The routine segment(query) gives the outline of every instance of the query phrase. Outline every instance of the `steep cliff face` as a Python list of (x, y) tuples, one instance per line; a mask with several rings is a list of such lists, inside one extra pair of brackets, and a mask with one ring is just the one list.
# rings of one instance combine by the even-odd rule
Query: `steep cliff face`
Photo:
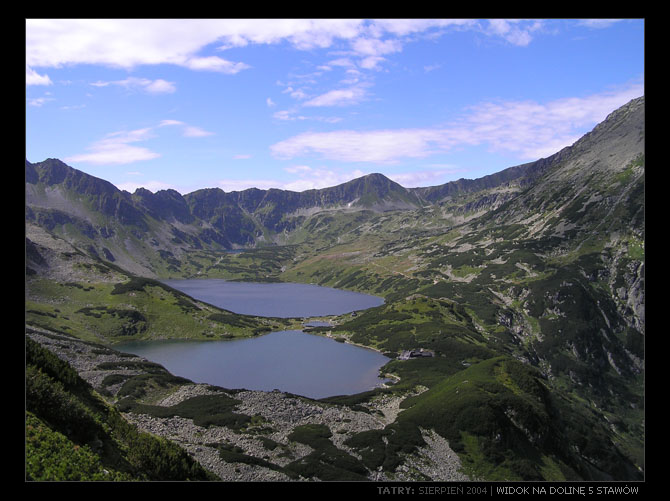
[(480, 227), (520, 224), (525, 230), (517, 236), (532, 239), (539, 247), (544, 255), (551, 256), (558, 262), (574, 262), (590, 287), (607, 291), (607, 296), (613, 300), (626, 325), (644, 332), (644, 249), (645, 227), (645, 117), (644, 98), (639, 98), (620, 108), (572, 146), (565, 149), (547, 170), (514, 199), (479, 220)]
[(194, 222), (196, 218), (191, 214), (185, 199), (176, 190), (163, 190), (159, 191), (155, 194), (143, 188), (138, 188), (132, 196), (133, 201), (143, 208), (155, 219), (170, 221), (173, 220), (185, 224), (190, 224)]
[[(143, 230), (148, 227), (143, 212), (135, 206), (129, 194), (119, 190), (109, 182), (99, 179), (72, 168), (57, 159), (49, 159), (38, 164), (30, 164), (26, 162), (27, 204), (50, 208), (49, 199), (60, 198), (61, 204), (58, 208), (64, 212), (75, 212), (76, 199), (68, 199), (69, 195), (77, 195), (80, 199), (86, 198), (91, 210), (100, 212), (104, 216), (116, 219), (122, 224), (135, 226)], [(47, 196), (47, 201), (40, 197), (38, 191), (28, 189), (30, 185), (42, 185)]]
[(557, 162), (565, 155), (567, 148), (547, 158), (505, 169), (499, 172), (476, 179), (461, 179), (433, 187), (413, 188), (411, 191), (420, 197), (432, 203), (443, 201), (460, 195), (482, 191), (503, 186), (526, 186)]

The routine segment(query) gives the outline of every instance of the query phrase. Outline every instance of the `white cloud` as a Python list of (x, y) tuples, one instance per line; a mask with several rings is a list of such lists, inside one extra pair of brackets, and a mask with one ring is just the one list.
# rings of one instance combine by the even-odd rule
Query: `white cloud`
[[(300, 51), (320, 48), (332, 48), (338, 41), (349, 45), (349, 54), (361, 59), (367, 68), (373, 67), (386, 55), (399, 52), (407, 38), (419, 34), (438, 37), (446, 29), (482, 29), (480, 21), (449, 19), (400, 19), (378, 20), (346, 19), (64, 19), (26, 19), (26, 63), (28, 68), (54, 68), (75, 64), (98, 64), (129, 69), (142, 65), (172, 64), (196, 70), (234, 74), (249, 68), (247, 63), (227, 60), (219, 55), (203, 54), (204, 50), (213, 47), (220, 52), (233, 47), (243, 47), (252, 44), (275, 44), (287, 42)], [(513, 44), (524, 45), (530, 43), (530, 33), (537, 28), (538, 21), (526, 21), (492, 20), (484, 30), (488, 35), (501, 37)], [(30, 69), (26, 71), (34, 82), (46, 81), (46, 77), (37, 78)]]
[(444, 168), (424, 170), (397, 174), (389, 174), (387, 177), (406, 188), (432, 186), (447, 183), (447, 177), (452, 175), (461, 171), (461, 169), (453, 166), (449, 166)]
[(176, 91), (176, 88), (173, 82), (168, 82), (162, 79), (158, 79), (153, 81), (144, 86), (146, 91), (153, 94), (172, 93)]
[(380, 35), (385, 32), (400, 36), (405, 36), (416, 33), (425, 32), (431, 29), (436, 29), (452, 27), (453, 28), (464, 28), (476, 26), (477, 21), (472, 19), (376, 19), (371, 23), (370, 32)]
[[(388, 57), (403, 50), (404, 45), (420, 38), (441, 36), (449, 30), (478, 30), (516, 45), (526, 46), (531, 40), (531, 33), (541, 26), (540, 21), (449, 19), (390, 19), (374, 20), (352, 19), (26, 19), (26, 81), (28, 85), (47, 85), (52, 81), (40, 70), (80, 64), (102, 65), (131, 70), (141, 65), (176, 65), (196, 71), (207, 71), (233, 75), (252, 67), (243, 61), (233, 61), (223, 56), (227, 49), (252, 45), (288, 43), (298, 50), (329, 49), (327, 64), (316, 64), (321, 71), (343, 68), (347, 73), (347, 79), (340, 81), (339, 87), (315, 91), (306, 87), (288, 87), (285, 91), (308, 107), (356, 105), (367, 97), (368, 92), (363, 86), (365, 71), (379, 70)], [(152, 94), (167, 94), (176, 92), (175, 83), (164, 80), (130, 77), (123, 80), (93, 83), (98, 86), (116, 85)], [(186, 132), (192, 136), (203, 136), (203, 132), (192, 129)], [(281, 112), (275, 117), (288, 120), (289, 114)], [(40, 100), (34, 100), (32, 106), (40, 106)], [(274, 102), (268, 99), (267, 106), (274, 106)]]
[(306, 118), (304, 117), (295, 116), (295, 111), (293, 110), (282, 110), (275, 112), (272, 116), (276, 119), (284, 121), (288, 121), (302, 119)]
[(181, 64), (192, 70), (205, 71), (211, 71), (229, 74), (236, 74), (243, 70), (250, 68), (250, 66), (244, 63), (234, 63), (223, 59), (217, 56), (210, 56), (208, 57), (195, 57), (187, 59), (187, 60)]
[(369, 70), (378, 68), (381, 62), (385, 61), (386, 59), (380, 56), (367, 56), (360, 61), (360, 67), (364, 69), (368, 69)]
[(644, 95), (643, 85), (632, 85), (627, 87), (586, 97), (560, 99), (544, 104), (530, 101), (518, 102), (483, 103), (470, 109), (463, 117), (445, 127), (436, 128), (390, 129), (367, 131), (348, 130), (328, 132), (307, 132), (292, 137), (271, 146), (271, 153), (279, 159), (290, 159), (311, 154), (316, 154), (328, 159), (346, 162), (368, 162), (382, 164), (395, 163), (403, 159), (424, 158), (437, 153), (444, 153), (457, 146), (486, 145), (493, 151), (504, 152), (523, 160), (533, 160), (552, 154), (573, 143), (591, 127), (604, 120), (609, 113), (632, 99)]
[(290, 96), (295, 99), (299, 100), (303, 100), (307, 98), (309, 96), (301, 89), (293, 90), (295, 89), (290, 88)]
[(607, 28), (621, 21), (621, 19), (585, 19), (577, 21), (579, 25), (591, 28), (599, 29), (603, 28)]
[(161, 121), (158, 126), (160, 127), (176, 125), (185, 125), (184, 122), (179, 121), (177, 120), (167, 119)]
[(81, 104), (79, 105), (71, 105), (61, 106), (60, 109), (66, 111), (82, 109), (86, 107), (86, 105), (85, 104)]
[(183, 131), (184, 137), (204, 137), (214, 135), (214, 133), (205, 130), (199, 127), (191, 126), (186, 126)]
[(626, 87), (585, 97), (559, 99), (543, 104), (530, 101), (518, 102), (484, 103), (472, 109), (470, 114), (458, 125), (467, 131), (468, 137), (478, 144), (488, 144), (492, 150), (509, 153), (525, 160), (532, 160), (550, 155), (573, 143), (591, 127), (604, 120), (608, 114), (629, 101), (644, 94), (643, 84), (635, 84)]
[(126, 164), (135, 162), (148, 160), (160, 157), (160, 154), (154, 152), (146, 148), (132, 145), (134, 143), (147, 140), (152, 137), (151, 128), (145, 128), (127, 132), (123, 131), (108, 134), (105, 138), (96, 142), (88, 148), (89, 152), (75, 155), (65, 158), (66, 162), (78, 163), (105, 164)]
[(233, 74), (248, 68), (248, 64), (230, 61), (218, 56), (200, 54), (205, 47), (217, 43), (221, 51), (231, 47), (241, 47), (251, 44), (275, 44), (285, 40), (302, 50), (328, 47), (337, 39), (351, 39), (358, 35), (363, 24), (362, 20), (254, 19), (247, 20), (241, 19), (26, 19), (26, 62), (29, 67), (59, 67), (70, 64), (99, 64), (130, 69), (139, 65), (173, 64), (196, 70), (213, 71)]
[(541, 21), (535, 20), (492, 19), (488, 21), (488, 26), (483, 30), (490, 36), (500, 37), (512, 45), (523, 46), (529, 45), (532, 40), (531, 34), (541, 28), (543, 24)]
[[(316, 48), (326, 48), (332, 46), (335, 40), (340, 39), (348, 40), (358, 36), (364, 24), (364, 20), (350, 19), (319, 19), (313, 20), (299, 19), (297, 20), (281, 20), (274, 29), (276, 31), (277, 39), (286, 38), (297, 48), (301, 50), (308, 50)], [(269, 20), (271, 26), (274, 20)]]
[(332, 116), (330, 117), (313, 117), (311, 118), (315, 120), (333, 124), (341, 122), (343, 119), (342, 117)]
[(168, 119), (160, 122), (158, 127), (173, 126), (182, 126), (182, 135), (185, 137), (204, 137), (214, 135), (214, 133), (205, 130), (199, 127), (189, 125), (181, 121)]
[(328, 62), (329, 67), (330, 66), (335, 66), (347, 68), (354, 68), (355, 64), (348, 58), (337, 58), (339, 59), (332, 60)]
[(48, 75), (41, 75), (29, 67), (27, 65), (26, 70), (26, 85), (51, 85), (52, 83)]
[(271, 151), (276, 157), (289, 159), (312, 152), (317, 153), (328, 159), (350, 162), (392, 163), (404, 158), (417, 158), (424, 157), (430, 154), (430, 144), (436, 142), (442, 142), (444, 138), (440, 131), (428, 129), (401, 129), (397, 130), (381, 130), (360, 132), (351, 130), (317, 133), (311, 132), (303, 133), (271, 146)]
[(382, 40), (375, 38), (370, 38), (362, 37), (353, 41), (351, 45), (353, 49), (358, 55), (367, 56), (380, 56), (401, 51), (402, 46), (400, 40), (392, 39)]
[(307, 116), (299, 114), (294, 108), (289, 110), (281, 110), (276, 112), (272, 115), (274, 119), (285, 121), (293, 121), (297, 120), (302, 121), (308, 120), (333, 124), (342, 121), (342, 117), (332, 116)]
[(70, 156), (65, 159), (66, 162), (99, 164), (103, 165), (126, 164), (158, 158), (160, 154), (145, 147), (133, 145), (133, 143), (143, 142), (156, 137), (155, 129), (170, 126), (177, 126), (182, 127), (182, 136), (187, 137), (202, 137), (214, 134), (201, 128), (192, 126), (180, 121), (167, 119), (160, 122), (157, 126), (127, 131), (120, 131), (108, 134), (102, 139), (95, 142), (87, 149), (89, 153), (83, 153)]
[(308, 173), (312, 172), (312, 170), (309, 166), (305, 165), (298, 165), (294, 166), (288, 167), (284, 169), (286, 172), (293, 174), (302, 173)]
[(160, 155), (151, 151), (146, 148), (131, 146), (124, 143), (117, 143), (105, 142), (105, 144), (96, 144), (88, 149), (92, 152), (67, 157), (65, 161), (71, 163), (85, 163), (101, 165), (126, 164), (135, 162), (148, 160), (160, 157)]
[[(613, 110), (644, 93), (643, 84), (636, 84), (623, 88), (586, 97), (560, 99), (546, 103), (528, 102), (487, 102), (471, 108), (460, 119), (443, 128), (387, 129), (367, 131), (346, 130), (327, 132), (305, 132), (270, 146), (272, 154), (278, 158), (287, 159), (313, 154), (337, 161), (389, 164), (408, 159), (424, 158), (437, 153), (444, 153), (457, 146), (485, 145), (494, 151), (506, 153), (522, 160), (532, 160), (552, 154), (573, 143), (589, 128), (603, 120)], [(123, 164), (156, 158), (161, 154), (135, 144), (153, 138), (155, 126), (128, 132), (113, 133), (94, 143), (87, 152), (69, 157), (65, 161), (101, 164)], [(311, 106), (323, 106), (341, 104), (362, 98), (360, 94), (334, 91), (314, 99)], [(185, 137), (205, 137), (213, 133), (177, 120), (163, 120), (157, 127), (178, 126)], [(279, 112), (274, 116), (281, 119), (306, 119), (287, 112)], [(29, 100), (28, 105), (39, 106), (51, 97)], [(336, 118), (315, 117), (311, 119), (336, 122)]]
[(55, 99), (47, 96), (43, 97), (35, 98), (31, 98), (27, 100), (29, 106), (38, 107), (40, 107), (47, 102), (52, 101)]
[(335, 106), (345, 106), (359, 103), (366, 96), (366, 91), (360, 86), (355, 86), (345, 89), (340, 89), (332, 90), (309, 100), (304, 103), (304, 106), (312, 107)]
[(144, 78), (130, 77), (126, 79), (115, 81), (100, 81), (90, 84), (97, 87), (106, 87), (111, 85), (120, 86), (130, 90), (137, 89), (152, 94), (174, 93), (176, 88), (173, 82), (169, 82), (161, 79), (152, 80)]
[(216, 41), (222, 34), (224, 26), (214, 20), (142, 19), (27, 19), (26, 24), (26, 60), (28, 65), (34, 67), (58, 67), (69, 64), (100, 64), (114, 67), (131, 68), (143, 64), (172, 64), (219, 70), (226, 65), (220, 60), (203, 60), (196, 54), (206, 45)]
[(272, 99), (268, 97), (266, 100), (266, 103), (268, 107), (272, 107), (276, 106), (276, 104)]

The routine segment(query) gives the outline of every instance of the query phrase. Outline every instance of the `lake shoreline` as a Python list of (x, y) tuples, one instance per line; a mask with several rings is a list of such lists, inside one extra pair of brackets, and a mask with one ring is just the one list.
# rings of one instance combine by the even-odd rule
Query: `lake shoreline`
[(163, 366), (172, 374), (200, 383), (206, 383), (227, 388), (241, 388), (257, 391), (269, 391), (278, 390), (315, 399), (319, 399), (339, 395), (353, 395), (378, 388), (390, 382), (381, 369), (393, 360), (377, 350), (351, 343), (339, 343), (331, 336), (318, 335), (298, 329), (277, 331), (247, 339), (225, 340), (215, 343), (191, 340), (177, 339), (138, 341), (115, 345), (113, 349), (142, 357)]

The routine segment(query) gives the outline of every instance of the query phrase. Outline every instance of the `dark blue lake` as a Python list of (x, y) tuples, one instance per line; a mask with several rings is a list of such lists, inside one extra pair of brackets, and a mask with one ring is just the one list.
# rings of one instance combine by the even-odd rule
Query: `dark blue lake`
[[(200, 383), (207, 383), (231, 389), (244, 389), (270, 391), (275, 389), (316, 399), (330, 396), (360, 393), (377, 387), (385, 381), (379, 377), (379, 369), (390, 360), (376, 351), (295, 330), (275, 332), (250, 339), (215, 341), (182, 341), (178, 340), (133, 342), (115, 346), (118, 350), (139, 355), (162, 365), (173, 374)], [(171, 280), (164, 283), (195, 298), (234, 312), (265, 316), (288, 317), (307, 317), (333, 315), (364, 309), (382, 304), (383, 298), (311, 285), (291, 284), (226, 282), (222, 280), (203, 279), (199, 280)]]
[(378, 375), (379, 369), (390, 360), (376, 351), (338, 342), (328, 338), (297, 331), (281, 331), (249, 339), (221, 341), (158, 341), (126, 343), (114, 349), (139, 355), (162, 365), (173, 374), (201, 383), (208, 383), (230, 389), (245, 389), (271, 391), (275, 389), (317, 399), (337, 395), (354, 394), (369, 390), (385, 382)]
[(262, 316), (287, 318), (337, 315), (365, 309), (383, 304), (383, 298), (360, 293), (307, 284), (289, 283), (266, 283), (234, 282), (221, 279), (182, 279), (180, 280), (165, 280), (164, 283), (195, 298), (236, 313)]

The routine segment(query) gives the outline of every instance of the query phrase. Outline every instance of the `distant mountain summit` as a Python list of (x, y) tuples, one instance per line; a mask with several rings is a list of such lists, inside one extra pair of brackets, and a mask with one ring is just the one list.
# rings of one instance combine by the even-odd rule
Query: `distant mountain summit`
[[(191, 248), (228, 249), (288, 242), (291, 234), (301, 228), (310, 217), (323, 212), (369, 211), (373, 213), (414, 210), (438, 204), (455, 213), (480, 214), (497, 209), (531, 187), (546, 194), (562, 185), (569, 186), (586, 182), (584, 169), (562, 168), (568, 160), (593, 157), (596, 150), (611, 151), (630, 147), (619, 135), (622, 131), (632, 134), (644, 124), (644, 96), (615, 111), (601, 124), (579, 141), (547, 158), (513, 167), (478, 179), (462, 179), (431, 187), (408, 189), (377, 172), (331, 187), (298, 192), (276, 189), (247, 189), (242, 191), (226, 192), (218, 188), (202, 189), (183, 195), (173, 190), (162, 190), (154, 193), (141, 187), (132, 194), (118, 189), (110, 183), (68, 166), (56, 158), (37, 163), (26, 162), (26, 220), (38, 224), (95, 253), (114, 256), (137, 272), (152, 274), (150, 263), (159, 255), (178, 254)], [(562, 169), (548, 185), (544, 180), (548, 172)], [(603, 165), (611, 159), (602, 151), (596, 160)]]
[(335, 187), (318, 190), (309, 190), (316, 192), (324, 202), (334, 204), (343, 204), (380, 211), (391, 210), (414, 209), (423, 205), (422, 200), (410, 190), (391, 180), (382, 174), (374, 173), (350, 181)]

